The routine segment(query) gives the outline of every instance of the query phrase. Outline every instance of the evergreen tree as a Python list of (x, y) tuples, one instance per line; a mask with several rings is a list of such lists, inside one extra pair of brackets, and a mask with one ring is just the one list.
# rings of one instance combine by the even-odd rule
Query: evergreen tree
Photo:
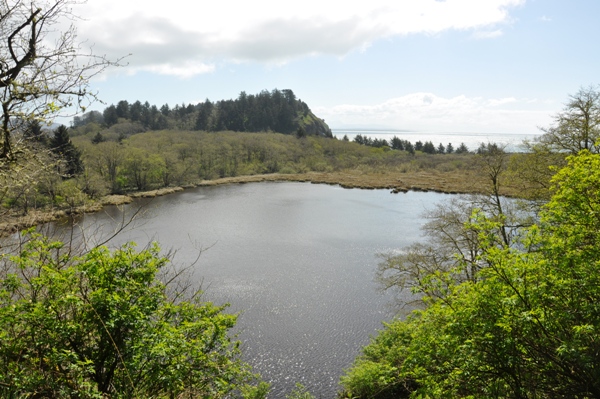
[(40, 122), (36, 120), (32, 120), (32, 121), (28, 123), (26, 128), (24, 132), (24, 136), (25, 140), (36, 142), (43, 144), (47, 144), (47, 137), (43, 131)]
[(70, 139), (67, 127), (63, 125), (54, 130), (54, 135), (50, 140), (49, 146), (52, 152), (64, 161), (64, 170), (61, 170), (66, 177), (72, 177), (83, 172), (83, 164), (81, 158), (81, 153), (73, 144)]
[(207, 98), (204, 103), (198, 105), (199, 111), (196, 119), (195, 130), (202, 130), (207, 131), (211, 130), (210, 127), (210, 118), (212, 114), (214, 106)]
[(159, 117), (161, 115), (156, 105), (153, 105), (149, 107), (148, 120), (148, 127), (153, 130), (156, 130), (156, 127), (158, 123), (157, 121)]
[(141, 121), (142, 117), (143, 107), (140, 101), (136, 101), (130, 106), (129, 111), (129, 116), (132, 121)]
[(92, 139), (92, 143), (94, 144), (98, 144), (106, 140), (104, 139), (103, 135), (99, 132), (97, 132), (95, 136)]
[(469, 152), (468, 148), (467, 147), (464, 143), (465, 142), (461, 142), (460, 146), (457, 148), (455, 152), (458, 154), (465, 154)]
[(117, 123), (118, 121), (117, 108), (113, 105), (111, 105), (105, 109), (103, 113), (104, 123), (105, 123), (107, 127), (109, 127)]
[(395, 150), (404, 150), (404, 148), (403, 141), (396, 136), (394, 136), (391, 140), (390, 145), (391, 143), (391, 148)]
[(129, 108), (129, 104), (126, 100), (122, 100), (117, 103), (116, 110), (117, 116), (118, 118), (129, 119), (130, 117)]
[(147, 101), (142, 105), (141, 114), (141, 118), (140, 120), (143, 125), (145, 128), (149, 128), (152, 124), (152, 120), (151, 107), (148, 101)]
[(422, 150), (422, 151), (428, 154), (435, 154), (436, 152), (436, 150), (434, 144), (430, 141), (426, 141), (424, 145), (423, 143)]
[(371, 143), (371, 146), (378, 148), (389, 147), (389, 143), (384, 139), (379, 139), (375, 138), (377, 139), (373, 139)]
[(162, 113), (158, 113), (156, 117), (153, 121), (153, 123), (151, 127), (153, 130), (163, 130), (168, 128), (169, 126), (168, 119)]

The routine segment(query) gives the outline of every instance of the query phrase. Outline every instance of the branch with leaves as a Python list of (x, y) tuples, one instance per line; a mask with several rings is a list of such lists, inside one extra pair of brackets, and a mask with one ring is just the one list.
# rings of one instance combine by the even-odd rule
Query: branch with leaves
[(20, 1), (10, 2), (5, 0), (0, 3), (0, 105), (2, 109), (0, 120), (1, 140), (0, 159), (9, 160), (15, 157), (13, 141), (16, 132), (23, 130), (24, 125), (34, 120), (48, 122), (68, 108), (75, 106), (77, 110), (85, 110), (86, 106), (97, 100), (97, 94), (89, 89), (90, 79), (112, 66), (119, 65), (120, 60), (110, 60), (103, 56), (93, 54), (91, 49), (85, 50), (83, 44), (78, 41), (76, 29), (72, 23), (65, 31), (58, 31), (55, 26), (64, 20), (72, 20), (76, 18), (70, 8), (80, 2), (76, 0), (42, 0), (31, 2)]

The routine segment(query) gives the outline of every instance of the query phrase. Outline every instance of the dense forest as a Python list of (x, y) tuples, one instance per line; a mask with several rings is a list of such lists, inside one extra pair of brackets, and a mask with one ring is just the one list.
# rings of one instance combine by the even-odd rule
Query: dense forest
[(177, 105), (172, 108), (166, 103), (159, 108), (146, 102), (137, 101), (131, 104), (124, 100), (105, 108), (103, 112), (91, 111), (73, 119), (74, 134), (80, 130), (79, 128), (92, 123), (109, 128), (125, 120), (130, 122), (128, 129), (122, 129), (121, 133), (125, 135), (150, 130), (163, 130), (168, 129), (202, 131), (275, 132), (287, 134), (314, 135), (332, 137), (331, 131), (324, 121), (316, 117), (305, 102), (297, 99), (293, 91), (288, 89), (282, 90), (275, 89), (269, 92), (265, 90), (255, 95), (241, 92), (237, 99), (221, 100), (214, 103), (208, 100), (198, 104)]

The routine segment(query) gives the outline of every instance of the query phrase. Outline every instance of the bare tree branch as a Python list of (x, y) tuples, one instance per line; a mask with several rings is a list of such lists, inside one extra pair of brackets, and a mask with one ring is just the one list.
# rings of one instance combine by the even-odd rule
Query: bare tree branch
[(112, 66), (117, 66), (121, 60), (110, 60), (103, 56), (94, 54), (91, 48), (85, 51), (83, 44), (78, 41), (76, 27), (72, 24), (65, 30), (59, 31), (54, 27), (60, 22), (75, 18), (71, 10), (71, 6), (78, 4), (80, 0), (34, 0), (30, 2), (18, 1), (12, 4), (4, 0), (0, 4), (0, 104), (2, 111), (0, 126), (0, 160), (9, 160), (14, 157), (13, 144), (14, 134), (22, 128), (24, 124), (35, 120), (48, 122), (69, 107), (76, 106), (78, 110), (84, 110), (86, 106), (97, 99), (96, 93), (89, 90), (90, 79)]

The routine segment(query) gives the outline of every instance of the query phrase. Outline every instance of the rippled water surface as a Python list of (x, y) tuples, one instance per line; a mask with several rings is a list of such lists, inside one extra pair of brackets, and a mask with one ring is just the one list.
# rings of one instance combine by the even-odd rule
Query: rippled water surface
[[(419, 239), (423, 212), (444, 198), (444, 194), (415, 192), (391, 194), (386, 190), (347, 190), (335, 186), (280, 182), (198, 188), (151, 200), (141, 200), (125, 208), (126, 213), (146, 203), (145, 210), (133, 228), (120, 234), (115, 244), (133, 239), (141, 246), (152, 240), (158, 240), (162, 248), (178, 250), (174, 261), (179, 264), (190, 264), (197, 258), (199, 248), (204, 250), (194, 268), (194, 278), (202, 282), (207, 298), (217, 303), (231, 303), (230, 311), (241, 312), (238, 328), (245, 359), (272, 384), (273, 397), (285, 397), (298, 381), (303, 384), (317, 397), (334, 398), (343, 369), (349, 367), (360, 349), (381, 326), (381, 322), (392, 318), (391, 296), (381, 294), (373, 280), (378, 253), (401, 248)], [(102, 213), (87, 216), (81, 225), (102, 225), (107, 232), (122, 218), (120, 211), (113, 207)]]

